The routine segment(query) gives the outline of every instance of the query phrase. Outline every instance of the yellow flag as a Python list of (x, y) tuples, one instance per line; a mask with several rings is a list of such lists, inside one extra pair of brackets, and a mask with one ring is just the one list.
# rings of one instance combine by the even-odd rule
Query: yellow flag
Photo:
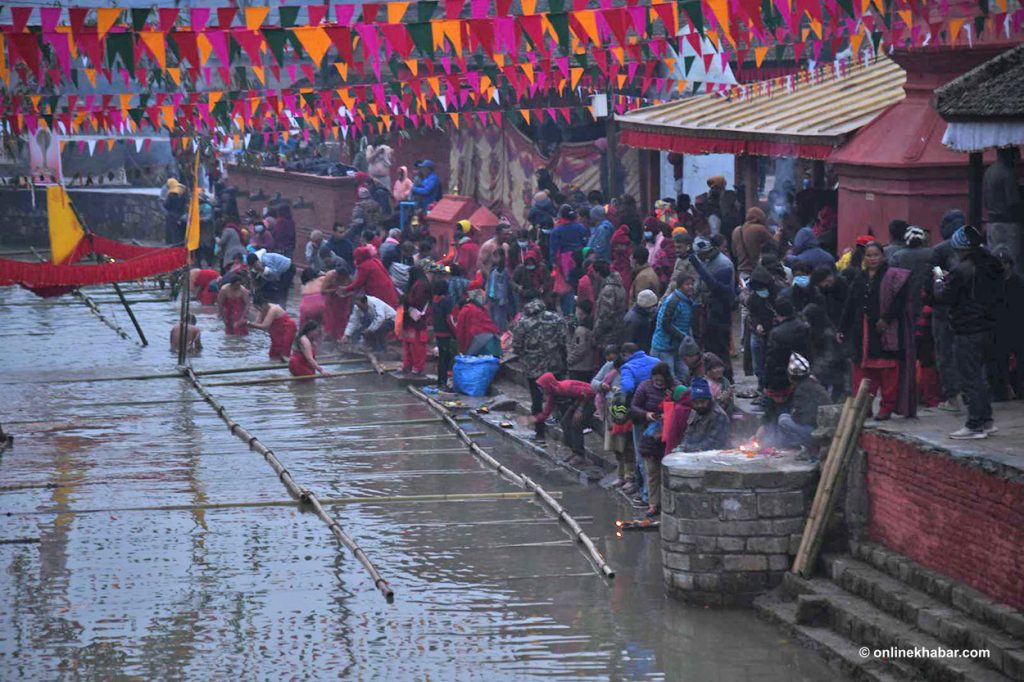
[(69, 196), (61, 185), (47, 186), (47, 204), (50, 244), (51, 248), (51, 259), (54, 264), (60, 264), (65, 261), (85, 235), (84, 230), (71, 206)]
[(199, 246), (200, 238), (199, 184), (199, 154), (197, 150), (194, 164), (193, 183), (186, 237), (187, 250), (190, 252), (197, 250)]

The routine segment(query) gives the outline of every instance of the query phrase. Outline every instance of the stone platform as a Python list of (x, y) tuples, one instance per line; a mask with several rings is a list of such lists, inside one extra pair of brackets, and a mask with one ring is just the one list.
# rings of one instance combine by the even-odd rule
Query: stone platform
[(686, 601), (714, 605), (749, 605), (756, 596), (780, 584), (799, 545), (807, 508), (812, 500), (818, 476), (818, 464), (790, 453), (751, 456), (734, 450), (693, 453), (673, 453), (663, 460), (663, 488), (661, 529), (664, 578), (670, 593)]

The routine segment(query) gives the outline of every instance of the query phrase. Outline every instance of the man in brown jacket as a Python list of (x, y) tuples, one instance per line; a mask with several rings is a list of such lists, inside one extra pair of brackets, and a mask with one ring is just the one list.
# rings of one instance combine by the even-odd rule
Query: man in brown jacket
[(762, 209), (752, 206), (746, 213), (745, 223), (733, 231), (731, 240), (732, 252), (737, 264), (737, 271), (744, 275), (749, 275), (758, 264), (764, 244), (771, 239), (771, 234), (766, 225), (766, 216)]
[(629, 306), (635, 305), (640, 292), (647, 290), (653, 291), (656, 295), (660, 295), (661, 289), (660, 281), (652, 266), (648, 263), (649, 253), (646, 248), (639, 246), (634, 248), (632, 255), (633, 268), (632, 273), (632, 282), (629, 297)]

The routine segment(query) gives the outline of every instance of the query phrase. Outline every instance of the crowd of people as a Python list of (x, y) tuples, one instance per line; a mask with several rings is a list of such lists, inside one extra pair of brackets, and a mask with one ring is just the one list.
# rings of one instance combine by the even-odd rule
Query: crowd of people
[[(835, 242), (835, 213), (830, 207), (799, 208), (791, 195), (774, 198), (768, 209), (742, 207), (722, 177), (711, 177), (705, 194), (658, 200), (648, 211), (629, 195), (608, 199), (599, 193), (539, 186), (520, 228), (505, 218), (486, 240), (469, 221), (459, 221), (445, 252), (420, 220), (392, 221), (396, 200), (415, 200), (422, 211), (440, 196), (432, 162), (417, 163), (418, 178), (362, 174), (350, 225), (334, 224), (329, 235), (315, 230), (305, 246), (298, 322), (285, 310), (294, 274), (295, 226), (285, 203), (250, 218), (246, 229), (226, 225), (218, 237), (219, 268), (193, 269), (190, 286), (201, 302), (218, 306), (227, 334), (245, 334), (253, 327), (270, 333), (270, 357), (288, 361), (293, 374), (304, 376), (324, 371), (315, 358), (323, 338), (380, 352), (392, 337), (401, 343), (403, 372), (423, 376), (433, 346), (438, 389), (447, 390), (457, 355), (514, 355), (529, 384), (534, 439), (545, 441), (547, 426), (559, 423), (573, 460), (583, 461), (585, 432), (603, 428), (603, 445), (618, 460), (618, 485), (653, 515), (659, 513), (661, 457), (672, 450), (703, 451), (728, 447), (739, 415), (736, 398), (749, 398), (760, 422), (756, 438), (764, 446), (796, 448), (810, 444), (819, 406), (839, 402), (865, 379), (880, 400), (872, 418), (915, 417), (919, 405), (960, 413), (966, 401), (966, 423), (949, 437), (978, 440), (996, 432), (990, 402), (1021, 396), (1020, 350), (1013, 303), (1024, 288), (1011, 251), (986, 249), (982, 234), (954, 209), (937, 226), (919, 226), (893, 219), (886, 238), (865, 234), (839, 255), (826, 248)], [(737, 387), (734, 359), (751, 381)]]

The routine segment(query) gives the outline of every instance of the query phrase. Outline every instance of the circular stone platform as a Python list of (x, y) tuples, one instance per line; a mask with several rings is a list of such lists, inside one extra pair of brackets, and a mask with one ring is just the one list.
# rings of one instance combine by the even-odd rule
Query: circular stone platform
[(819, 467), (818, 463), (797, 459), (795, 453), (749, 456), (734, 450), (693, 453), (673, 453), (663, 459), (663, 482), (661, 531), (664, 578), (670, 594), (685, 601), (715, 605), (749, 605), (755, 597), (779, 584), (798, 548), (807, 511), (813, 498)]

